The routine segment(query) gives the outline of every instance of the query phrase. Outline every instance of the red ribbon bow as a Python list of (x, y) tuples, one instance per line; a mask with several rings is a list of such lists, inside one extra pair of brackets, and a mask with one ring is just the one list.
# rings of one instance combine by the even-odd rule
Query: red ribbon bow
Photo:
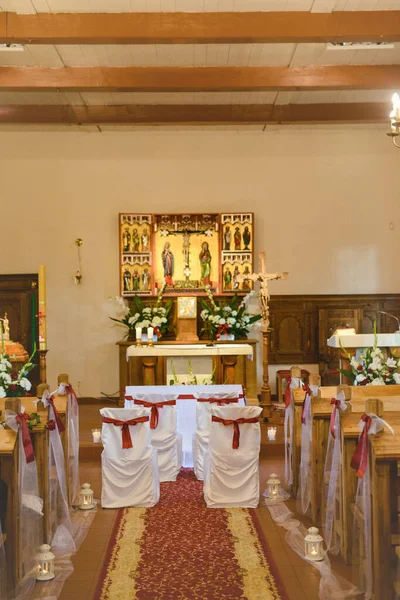
[(47, 424), (47, 428), (51, 431), (55, 430), (56, 426), (56, 422), (53, 420), (49, 420)]
[(285, 407), (288, 408), (291, 402), (291, 390), (290, 385), (292, 380), (291, 376), (289, 376), (285, 378), (286, 383), (287, 381), (287, 386), (284, 393), (284, 397)]
[(149, 421), (149, 416), (144, 416), (135, 418), (127, 421), (123, 421), (103, 416), (102, 419), (103, 423), (108, 423), (112, 424), (116, 426), (120, 426), (122, 431), (122, 448), (127, 449), (132, 448), (132, 441), (129, 429), (129, 426), (134, 426), (139, 423), (143, 423)]
[(54, 396), (52, 395), (47, 398), (47, 402), (50, 404), (53, 409), (54, 414), (54, 418), (56, 422), (58, 430), (60, 434), (64, 432), (65, 431), (65, 427), (61, 419), (57, 409), (54, 402)]
[(312, 393), (310, 387), (307, 385), (303, 385), (302, 388), (304, 392), (305, 390), (305, 396), (303, 401), (302, 408), (301, 420), (302, 424), (305, 424), (305, 406), (307, 395), (310, 396), (311, 396)]
[(217, 403), (218, 406), (222, 406), (226, 404), (234, 403), (238, 403), (239, 398), (198, 398), (197, 401), (200, 402)]
[(78, 410), (78, 404), (76, 392), (74, 390), (71, 384), (66, 384), (65, 386), (65, 390), (67, 391), (69, 398), (69, 399), (75, 410), (75, 414)]
[(228, 419), (224, 419), (214, 415), (212, 415), (212, 421), (221, 423), (225, 426), (233, 425), (234, 430), (232, 444), (232, 449), (239, 449), (240, 435), (239, 425), (245, 423), (256, 423), (259, 421), (258, 417), (248, 418), (241, 418), (233, 420)]
[(330, 423), (330, 431), (333, 438), (335, 439), (335, 422), (337, 409), (340, 408), (340, 400), (335, 399), (337, 398), (332, 398), (330, 402), (330, 404), (334, 406), (334, 407), (331, 414)]
[(29, 419), (29, 415), (26, 413), (17, 413), (16, 420), (20, 427), (21, 432), (24, 451), (27, 463), (33, 462), (35, 460), (34, 451), (27, 422)]
[(368, 458), (368, 432), (370, 428), (372, 421), (371, 417), (364, 413), (361, 417), (361, 419), (365, 424), (363, 430), (360, 435), (358, 441), (357, 446), (350, 463), (351, 467), (356, 470), (356, 477), (361, 478), (363, 477), (366, 471)]
[[(134, 399), (134, 403), (151, 409), (150, 428), (154, 430), (157, 428), (159, 420), (159, 414), (158, 409), (160, 409), (164, 406), (176, 406), (176, 400), (170, 400), (161, 402), (153, 403), (142, 400)], [(127, 397), (130, 398), (132, 397)]]

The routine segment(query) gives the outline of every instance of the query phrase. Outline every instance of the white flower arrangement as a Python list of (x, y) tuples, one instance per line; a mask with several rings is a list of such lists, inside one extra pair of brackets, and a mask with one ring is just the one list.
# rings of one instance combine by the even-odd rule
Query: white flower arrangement
[(249, 332), (248, 327), (252, 324), (261, 319), (261, 314), (250, 316), (247, 312), (247, 305), (254, 292), (250, 292), (239, 302), (240, 298), (235, 294), (228, 304), (222, 302), (219, 306), (215, 301), (209, 285), (205, 289), (207, 294), (209, 303), (200, 298), (200, 302), (202, 309), (200, 316), (204, 323), (202, 331), (209, 335), (213, 339), (218, 339), (223, 334), (233, 334), (236, 336), (243, 336)]

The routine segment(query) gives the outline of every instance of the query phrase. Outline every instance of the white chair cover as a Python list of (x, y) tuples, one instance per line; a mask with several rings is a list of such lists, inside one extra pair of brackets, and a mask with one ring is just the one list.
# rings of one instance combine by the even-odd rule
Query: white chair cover
[[(301, 445), (301, 455), (299, 475), (298, 508), (303, 514), (308, 514), (311, 501), (312, 483), (311, 461), (312, 451), (312, 408), (310, 395), (307, 390), (305, 393), (304, 406), (302, 414)], [(318, 396), (318, 386), (309, 386), (312, 396)]]
[(79, 499), (80, 486), (79, 475), (79, 408), (76, 393), (70, 384), (61, 383), (57, 392), (60, 395), (68, 395), (67, 425), (68, 427), (68, 455), (69, 473), (66, 475), (69, 477), (71, 494), (71, 504), (77, 504)]
[[(176, 430), (176, 406), (177, 394), (170, 393), (137, 393), (133, 396), (134, 400), (128, 402), (133, 403), (134, 407), (139, 409), (141, 401), (155, 405), (155, 413), (151, 407), (151, 411), (150, 424), (151, 440), (152, 446), (157, 449), (159, 476), (160, 482), (175, 481), (182, 466), (182, 436)], [(174, 401), (175, 405), (163, 405), (164, 402)], [(152, 429), (152, 425), (157, 425)]]
[(257, 419), (255, 423), (243, 423), (238, 425), (240, 435), (238, 448), (233, 449), (235, 426), (212, 421), (209, 442), (209, 449), (204, 458), (204, 496), (207, 506), (211, 508), (240, 507), (254, 508), (258, 506), (259, 500), (259, 467), (260, 433), (259, 417), (262, 411), (260, 407), (252, 406), (244, 407), (238, 406), (216, 407), (211, 409), (211, 415), (217, 418), (226, 420), (249, 419)]
[(51, 546), (57, 539), (57, 549), (61, 556), (70, 555), (76, 553), (76, 548), (72, 532), (72, 526), (67, 495), (67, 488), (64, 453), (57, 422), (53, 407), (48, 399), (50, 395), (46, 391), (42, 398), (42, 401), (45, 407), (49, 407), (49, 420), (48, 424), (49, 430), (49, 474), (48, 491), (49, 495), (48, 502), (48, 507), (50, 518), (51, 538), (47, 541)]
[(293, 445), (294, 419), (294, 403), (292, 390), (300, 387), (303, 383), (301, 379), (296, 377), (290, 377), (290, 380), (287, 385), (287, 392), (285, 389), (285, 403), (286, 401), (286, 394), (289, 393), (289, 401), (285, 409), (284, 432), (285, 454), (285, 478), (287, 485), (291, 485), (293, 482), (292, 463)]
[(99, 411), (103, 417), (119, 421), (128, 421), (142, 417), (148, 417), (148, 421), (126, 427), (130, 435), (132, 448), (123, 448), (123, 434), (121, 426), (103, 422), (102, 431), (102, 440), (104, 448), (102, 454), (102, 486), (101, 503), (104, 508), (115, 508), (132, 506), (145, 507), (153, 506), (158, 502), (160, 491), (157, 460), (157, 451), (151, 446), (150, 421), (150, 409), (146, 408), (129, 409), (104, 408)]
[(196, 430), (193, 436), (193, 455), (194, 471), (195, 475), (198, 480), (203, 480), (204, 476), (203, 470), (204, 458), (204, 454), (208, 448), (209, 435), (211, 427), (211, 408), (217, 406), (219, 401), (226, 401), (226, 405), (239, 404), (238, 392), (221, 392), (215, 393), (205, 392), (195, 393), (197, 401), (196, 412)]
[[(38, 548), (43, 542), (43, 501), (39, 496), (37, 466), (35, 458), (29, 463), (25, 453), (22, 430), (16, 419), (18, 415), (13, 411), (5, 410), (5, 421), (8, 427), (19, 432), (18, 438), (19, 448), (18, 483), (19, 515), (20, 523), (21, 573), (21, 579), (17, 585), (15, 596), (24, 596), (34, 587), (37, 571), (37, 564), (35, 558)], [(23, 408), (19, 414), (23, 414)]]

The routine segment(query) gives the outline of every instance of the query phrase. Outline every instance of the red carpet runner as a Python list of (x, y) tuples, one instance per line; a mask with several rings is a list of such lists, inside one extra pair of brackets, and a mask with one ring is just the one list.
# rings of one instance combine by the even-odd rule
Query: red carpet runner
[(182, 469), (176, 483), (161, 483), (161, 497), (158, 505), (149, 509), (132, 508), (119, 510), (110, 542), (104, 567), (94, 600), (285, 600), (287, 597), (271, 560), (269, 548), (258, 524), (257, 517), (254, 510), (242, 509), (207, 509), (203, 500), (202, 483), (196, 480), (192, 470)]

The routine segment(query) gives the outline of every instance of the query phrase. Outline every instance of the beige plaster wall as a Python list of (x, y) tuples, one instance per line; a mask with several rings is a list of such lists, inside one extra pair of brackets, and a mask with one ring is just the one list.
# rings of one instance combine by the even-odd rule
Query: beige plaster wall
[[(82, 395), (98, 395), (102, 392), (112, 393), (118, 389), (117, 350), (113, 343), (121, 336), (108, 319), (110, 312), (109, 297), (118, 293), (118, 240), (117, 213), (125, 211), (205, 211), (250, 210), (255, 212), (256, 251), (265, 249), (269, 269), (290, 271), (289, 281), (270, 284), (272, 293), (325, 293), (400, 292), (400, 273), (397, 262), (400, 226), (399, 175), (400, 155), (385, 135), (385, 127), (370, 127), (365, 129), (354, 127), (276, 128), (265, 131), (155, 130), (113, 131), (103, 133), (71, 131), (55, 132), (0, 132), (0, 171), (1, 233), (0, 273), (35, 272), (42, 263), (47, 265), (48, 301), (49, 378), (52, 385), (58, 372), (68, 372)], [(77, 267), (74, 239), (82, 237), (83, 279), (81, 286), (74, 285), (72, 277)]]

